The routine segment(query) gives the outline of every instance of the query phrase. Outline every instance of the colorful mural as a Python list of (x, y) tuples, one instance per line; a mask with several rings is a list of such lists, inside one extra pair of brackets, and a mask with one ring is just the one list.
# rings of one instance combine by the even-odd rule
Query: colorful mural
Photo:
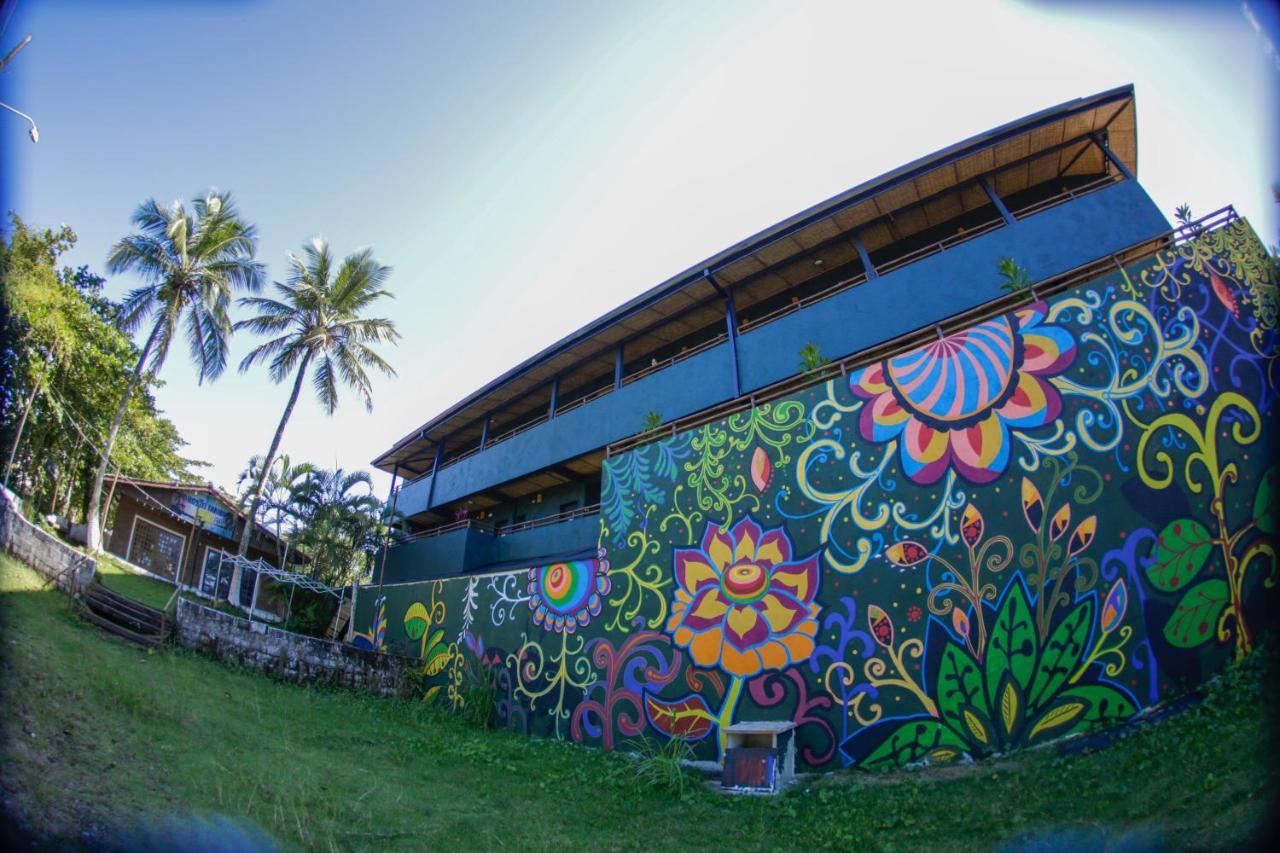
[(1237, 221), (1090, 282), (784, 398), (611, 458), (605, 466), (598, 556), (503, 574), (392, 586), (360, 596), (361, 642), (421, 657), (426, 696), (462, 706), (476, 684), (496, 692), (498, 717), (511, 728), (615, 748), (636, 737), (684, 738), (702, 758), (717, 758), (727, 726), (752, 719), (795, 722), (799, 761), (810, 768), (881, 767), (999, 753), (1124, 721), (1250, 652), (1274, 608), (1277, 579), (1274, 432), (1277, 375), (1277, 282), (1264, 248), (1246, 223)]

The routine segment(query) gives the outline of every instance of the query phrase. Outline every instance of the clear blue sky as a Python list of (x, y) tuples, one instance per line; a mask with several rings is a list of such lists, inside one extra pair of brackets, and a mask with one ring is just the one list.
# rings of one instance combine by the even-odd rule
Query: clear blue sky
[[(1184, 201), (1201, 213), (1234, 202), (1269, 242), (1275, 240), (1277, 62), (1266, 4), (942, 3), (924, 5), (799, 2), (319, 2), (20, 2), (2, 39), (5, 50), (28, 32), (34, 41), (3, 76), (1, 99), (37, 117), (42, 140), (31, 146), (20, 119), (0, 113), (6, 206), (37, 225), (72, 224), (81, 240), (69, 261), (101, 269), (109, 246), (129, 230), (128, 215), (143, 198), (187, 199), (212, 187), (232, 190), (262, 235), (260, 255), (279, 278), (286, 253), (319, 233), (341, 254), (368, 245), (394, 269), (392, 315), (405, 338), (389, 355), (400, 377), (376, 382), (372, 416), (349, 394), (331, 419), (308, 397), (298, 406), (283, 444), (295, 458), (359, 469), (406, 432), (515, 363), (647, 287), (773, 222), (877, 174), (985, 129), (1064, 100), (1133, 81), (1138, 90), (1139, 179), (1167, 214)], [(249, 455), (265, 451), (288, 391), (255, 372), (198, 388), (183, 350), (172, 352), (159, 398), (217, 484), (231, 487)], [(232, 343), (236, 362), (253, 342), (247, 336)], [(116, 279), (109, 288), (117, 296), (134, 283)]]

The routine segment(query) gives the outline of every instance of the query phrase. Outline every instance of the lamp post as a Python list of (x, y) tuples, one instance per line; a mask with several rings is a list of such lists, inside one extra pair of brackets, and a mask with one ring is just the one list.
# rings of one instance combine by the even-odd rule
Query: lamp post
[(39, 132), (36, 123), (32, 117), (0, 101), (0, 106), (19, 116), (24, 119), (30, 124), (29, 135), (33, 143), (37, 143), (39, 139)]

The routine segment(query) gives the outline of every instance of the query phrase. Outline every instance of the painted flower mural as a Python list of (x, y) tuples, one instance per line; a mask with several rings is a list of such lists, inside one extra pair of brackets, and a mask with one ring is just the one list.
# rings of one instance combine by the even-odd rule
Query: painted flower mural
[(1068, 369), (1076, 356), (1076, 343), (1067, 329), (1045, 323), (1047, 305), (1037, 302), (849, 374), (851, 392), (865, 400), (858, 425), (863, 438), (879, 443), (898, 440), (903, 468), (912, 481), (925, 485), (937, 482), (951, 466), (969, 482), (983, 484), (993, 481), (1006, 469), (1010, 456), (1010, 430), (1034, 429), (1052, 423), (1061, 413), (1061, 396), (1048, 379)]
[(705, 528), (700, 548), (675, 550), (675, 594), (668, 629), (677, 645), (687, 647), (697, 666), (721, 668), (731, 676), (746, 677), (806, 661), (813, 652), (819, 608), (815, 601), (819, 586), (818, 553), (793, 562), (792, 546), (783, 527), (765, 531), (748, 516), (726, 531), (713, 522)]
[(529, 608), (534, 612), (534, 622), (545, 630), (560, 633), (572, 633), (579, 628), (587, 625), (601, 611), (603, 596), (607, 595), (611, 587), (608, 561), (603, 558), (560, 562), (528, 569)]

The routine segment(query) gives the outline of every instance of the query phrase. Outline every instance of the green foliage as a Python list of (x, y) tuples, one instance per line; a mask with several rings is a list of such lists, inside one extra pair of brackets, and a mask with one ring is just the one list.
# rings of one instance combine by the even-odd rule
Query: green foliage
[(661, 414), (655, 411), (649, 411), (645, 415), (641, 432), (648, 432), (657, 429), (662, 423), (662, 418)]
[(330, 596), (314, 594), (302, 589), (295, 589), (293, 593), (294, 601), (289, 617), (282, 626), (285, 630), (310, 636), (321, 637), (327, 630), (335, 613), (335, 606)]
[(676, 737), (663, 740), (640, 738), (631, 742), (636, 755), (635, 777), (643, 783), (658, 789), (673, 792), (683, 799), (686, 792), (686, 787), (692, 785), (691, 772), (684, 764), (693, 759), (693, 750), (686, 741)]
[(799, 351), (801, 361), (800, 368), (801, 372), (810, 372), (818, 369), (829, 363), (828, 359), (823, 357), (817, 345), (812, 342), (807, 342)]
[(998, 273), (1002, 281), (1001, 288), (1004, 292), (1015, 293), (1028, 289), (1031, 285), (1030, 277), (1026, 270), (1017, 264), (1012, 257), (1002, 257), (998, 263)]
[(1148, 580), (1158, 589), (1169, 592), (1184, 588), (1200, 571), (1207, 561), (1212, 551), (1214, 543), (1210, 533), (1202, 524), (1193, 519), (1178, 519), (1167, 524), (1158, 536), (1153, 563), (1147, 568)]
[(466, 723), (481, 729), (491, 729), (496, 714), (498, 698), (496, 683), (496, 673), (490, 664), (480, 661), (475, 668), (468, 666), (464, 668), (464, 680), (459, 692), (462, 701), (457, 709), (457, 715)]
[(1185, 202), (1176, 208), (1175, 215), (1177, 221), (1182, 227), (1187, 225), (1195, 218), (1189, 206)]
[[(11, 232), (0, 244), (0, 297), (7, 309), (0, 351), (0, 425), (5, 449), (15, 452), (9, 484), (43, 512), (80, 517), (92, 482), (95, 461), (140, 350), (114, 323), (121, 307), (102, 296), (102, 280), (84, 268), (57, 270), (58, 257), (74, 245), (76, 235), (69, 229), (37, 231), (13, 216)], [(160, 385), (153, 375), (143, 374), (141, 386), (126, 409), (112, 461), (128, 476), (160, 480), (196, 480), (194, 469), (204, 464), (184, 458), (181, 452), (185, 444), (173, 423), (159, 414), (152, 391)]]
[(367, 472), (348, 472), (340, 468), (332, 471), (312, 468), (292, 489), (290, 501), (293, 529), (291, 543), (309, 558), (307, 571), (318, 580), (331, 586), (344, 586), (362, 575), (380, 549), (387, 529), (383, 502), (372, 494), (372, 480)]

